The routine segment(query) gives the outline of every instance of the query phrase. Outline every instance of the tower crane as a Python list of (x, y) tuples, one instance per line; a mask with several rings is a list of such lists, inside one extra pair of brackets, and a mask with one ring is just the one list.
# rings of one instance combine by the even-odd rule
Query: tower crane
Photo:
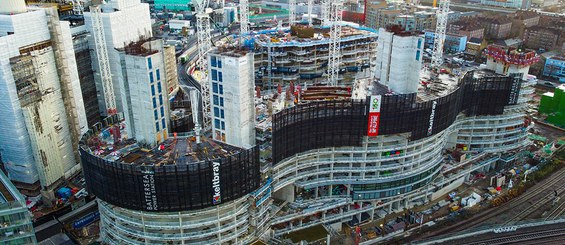
[(202, 97), (203, 113), (203, 129), (209, 129), (211, 122), (210, 97), (208, 78), (208, 76), (206, 73), (207, 69), (207, 52), (211, 49), (210, 20), (209, 16), (206, 12), (206, 8), (209, 4), (209, 0), (195, 0), (194, 4), (196, 8), (197, 30), (198, 53), (198, 57), (197, 65), (200, 69), (202, 74), (200, 81)]
[(329, 82), (332, 86), (336, 86), (338, 82), (339, 74), (339, 68), (341, 57), (341, 51), (340, 47), (341, 39), (341, 26), (342, 16), (343, 4), (342, 0), (338, 0), (330, 4), (330, 18), (329, 22), (330, 26), (329, 54), (328, 61), (328, 78)]
[(239, 5), (240, 11), (240, 36), (242, 37), (248, 33), (249, 31), (249, 11), (248, 0), (240, 0), (240, 7)]
[(112, 115), (117, 113), (116, 104), (109, 60), (103, 25), (102, 20), (100, 4), (90, 6), (91, 16), (95, 49), (99, 65), (99, 72), (101, 77), (102, 85), (104, 96), (104, 100), (107, 114)]
[(289, 26), (292, 26), (294, 23), (296, 19), (296, 0), (289, 0)]
[(308, 0), (308, 22), (309, 26), (312, 26), (313, 22), (312, 18), (313, 6), (313, 0)]
[(320, 0), (321, 6), (321, 15), (322, 25), (324, 25), (326, 26), (330, 24), (330, 16), (331, 0)]
[(437, 21), (435, 34), (434, 37), (434, 43), (432, 56), (431, 61), (431, 65), (433, 68), (437, 68), (441, 66), (443, 62), (443, 50), (445, 41), (447, 25), (449, 9), (450, 0), (440, 0), (439, 3), (438, 9), (436, 13), (436, 17)]

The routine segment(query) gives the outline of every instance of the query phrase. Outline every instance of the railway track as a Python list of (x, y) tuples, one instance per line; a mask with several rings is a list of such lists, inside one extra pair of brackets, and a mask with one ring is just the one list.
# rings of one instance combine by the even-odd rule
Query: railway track
[(564, 213), (565, 213), (565, 201), (563, 201), (554, 209), (548, 213), (546, 218), (543, 220), (545, 221), (557, 219), (559, 217)]
[[(529, 242), (541, 242), (542, 239), (555, 240), (559, 239), (563, 245), (563, 237), (565, 234), (565, 228), (560, 228), (556, 229), (542, 231), (538, 231), (527, 233), (519, 234), (521, 233), (515, 233), (509, 236), (499, 237), (488, 239), (483, 240), (478, 242), (464, 243), (463, 244), (467, 245), (490, 244), (488, 245), (503, 244), (525, 244)], [(545, 241), (543, 244), (547, 244)]]
[[(531, 188), (520, 196), (496, 208), (490, 209), (484, 212), (479, 213), (472, 217), (456, 224), (442, 229), (439, 229), (429, 234), (420, 237), (420, 240), (434, 236), (460, 231), (474, 227), (478, 225), (484, 225), (484, 222), (490, 219), (500, 215), (522, 205), (527, 204), (529, 207), (532, 200), (536, 199), (539, 194), (547, 190), (556, 185), (563, 183), (565, 180), (565, 168), (562, 168), (541, 182)], [(523, 211), (512, 217), (507, 223), (513, 223), (523, 218), (521, 216), (526, 217), (537, 209), (532, 209), (526, 208), (527, 211)], [(558, 191), (562, 192), (565, 190), (565, 186), (560, 186)], [(544, 195), (545, 198), (548, 195), (553, 195), (553, 190), (550, 194)], [(519, 215), (521, 218), (514, 218)]]

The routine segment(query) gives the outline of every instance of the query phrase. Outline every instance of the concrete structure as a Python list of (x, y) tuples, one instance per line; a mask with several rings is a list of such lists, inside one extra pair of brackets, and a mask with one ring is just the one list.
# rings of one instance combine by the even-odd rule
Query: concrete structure
[(84, 105), (88, 126), (90, 127), (100, 120), (100, 114), (96, 86), (94, 78), (94, 71), (92, 67), (92, 62), (91, 51), (89, 48), (88, 38), (89, 34), (84, 25), (80, 25), (71, 29), (76, 62)]
[(542, 49), (546, 51), (551, 51), (557, 49), (561, 49), (565, 41), (565, 32), (561, 30), (556, 29), (555, 26), (538, 25), (525, 29), (524, 39), (524, 43), (527, 48), (536, 49), (534, 50)]
[(539, 61), (539, 56), (537, 56), (536, 52), (532, 50), (523, 50), (515, 48), (505, 47), (500, 46), (496, 45), (491, 45), (484, 51), (487, 57), (487, 61), (486, 65), (487, 69), (492, 70), (499, 74), (507, 75), (511, 76), (516, 74), (524, 80), (528, 79), (527, 78), (528, 72), (531, 65)]
[[(295, 30), (290, 32), (291, 36), (281, 37), (278, 31), (270, 30), (261, 31), (254, 34), (253, 38), (255, 42), (254, 50), (255, 58), (256, 84), (265, 89), (269, 87), (274, 88), (279, 84), (288, 84), (291, 80), (298, 84), (306, 84), (327, 83), (326, 74), (329, 53), (328, 49), (330, 40), (327, 35), (328, 28), (323, 29), (318, 26), (311, 27), (295, 27)], [(341, 59), (339, 75), (339, 85), (352, 84), (355, 79), (366, 78), (370, 76), (370, 69), (376, 56), (376, 45), (377, 31), (343, 21), (341, 29)]]
[(403, 31), (399, 26), (394, 26), (389, 29), (379, 28), (379, 36), (377, 48), (377, 62), (375, 76), (381, 84), (388, 86), (393, 92), (404, 94), (412, 93), (416, 92), (420, 79), (420, 71), (422, 64), (424, 45), (424, 38), (414, 33)]
[(253, 53), (241, 52), (233, 50), (222, 50), (216, 49), (209, 52), (208, 59), (208, 70), (211, 90), (212, 120), (212, 134), (214, 139), (220, 141), (239, 147), (245, 148), (249, 148), (255, 145), (255, 127), (254, 90), (255, 86), (254, 77), (254, 70)]
[(476, 38), (470, 38), (467, 42), (465, 53), (466, 56), (476, 59), (480, 58), (482, 56), (482, 52), (487, 46), (487, 41), (482, 39)]
[(167, 139), (169, 130), (169, 112), (167, 76), (165, 65), (165, 60), (164, 47), (162, 39), (148, 39), (131, 43), (120, 50), (120, 54), (125, 77), (121, 101), (125, 101), (122, 113), (124, 113), (126, 129), (129, 137), (136, 138), (139, 142), (154, 145)]
[(168, 21), (168, 25), (171, 31), (174, 31), (179, 32), (186, 28), (186, 29), (190, 29), (191, 27), (190, 21), (188, 20), (175, 20), (173, 19)]
[(67, 177), (79, 171), (81, 167), (77, 163), (74, 147), (78, 145), (78, 138), (73, 137), (86, 131), (87, 122), (85, 115), (69, 26), (68, 22), (59, 22), (56, 8), (33, 8), (23, 12), (6, 15), (0, 13), (0, 64), (0, 91), (4, 91), (4, 96), (0, 96), (0, 107), (3, 111), (0, 121), (4, 132), (0, 137), (0, 145), (2, 145), (2, 160), (10, 178), (15, 181), (25, 184), (37, 184), (36, 187), (27, 186), (22, 192), (29, 195), (38, 195), (40, 185), (45, 197), (53, 198), (53, 189)]
[(565, 127), (565, 85), (560, 85), (559, 87), (555, 88), (554, 92), (547, 92), (543, 94), (540, 101), (539, 112), (540, 113), (547, 115), (547, 121), (551, 123), (561, 127)]
[[(106, 44), (106, 48), (108, 55), (108, 62), (110, 67), (110, 71), (116, 103), (117, 111), (122, 112), (126, 102), (122, 100), (123, 95), (125, 75), (121, 65), (119, 52), (116, 49), (122, 48), (132, 42), (138, 41), (144, 38), (148, 38), (152, 36), (151, 29), (151, 23), (148, 4), (139, 2), (141, 0), (110, 0), (101, 7), (101, 13), (102, 23)], [(104, 96), (101, 75), (100, 62), (96, 52), (92, 52), (92, 57), (93, 69), (96, 71), (95, 76), (96, 87), (98, 92), (98, 99), (99, 109), (102, 115), (107, 115), (106, 104)], [(92, 16), (92, 12), (85, 12), (84, 15), (86, 28), (88, 32), (93, 33)], [(91, 50), (95, 50), (100, 46), (97, 46), (94, 40), (94, 35), (89, 35), (88, 42)]]
[(162, 10), (167, 9), (165, 10), (174, 11), (189, 11), (192, 9), (191, 6), (192, 0), (155, 0), (154, 3), (155, 9)]
[[(465, 51), (467, 43), (467, 36), (460, 35), (447, 33), (446, 38), (444, 44), (444, 51), (448, 53), (456, 53)], [(426, 30), (425, 33), (425, 48), (432, 48), (433, 46), (434, 39), (435, 35), (435, 32), (430, 30)]]
[(165, 45), (163, 48), (164, 62), (166, 78), (167, 89), (167, 93), (169, 97), (177, 92), (179, 88), (179, 82), (177, 70), (177, 63), (175, 46), (171, 45)]
[(565, 56), (561, 56), (557, 55), (557, 56), (550, 57), (546, 59), (543, 71), (543, 76), (551, 77), (557, 79), (562, 83), (565, 83)]
[(31, 215), (26, 206), (26, 198), (21, 194), (4, 174), (1, 170), (0, 172), (0, 222), (2, 225), (0, 228), (0, 243), (5, 244), (37, 244), (34, 232)]
[(508, 8), (523, 9), (529, 9), (531, 5), (531, 0), (510, 0), (506, 1), (486, 0), (481, 0), (480, 3), (484, 5), (500, 7)]
[(237, 22), (238, 20), (238, 8), (234, 6), (230, 6), (228, 7), (224, 7), (223, 19), (222, 22), (223, 26), (227, 26), (234, 22)]

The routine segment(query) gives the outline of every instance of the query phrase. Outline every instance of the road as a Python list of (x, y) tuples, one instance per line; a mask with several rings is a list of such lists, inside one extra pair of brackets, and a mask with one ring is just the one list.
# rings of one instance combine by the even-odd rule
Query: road
[(42, 241), (48, 238), (61, 232), (64, 224), (73, 220), (81, 217), (89, 213), (97, 210), (97, 203), (94, 198), (93, 200), (87, 203), (83, 206), (64, 215), (58, 218), (58, 220), (53, 220), (45, 223), (37, 227), (34, 227), (36, 236), (38, 242)]

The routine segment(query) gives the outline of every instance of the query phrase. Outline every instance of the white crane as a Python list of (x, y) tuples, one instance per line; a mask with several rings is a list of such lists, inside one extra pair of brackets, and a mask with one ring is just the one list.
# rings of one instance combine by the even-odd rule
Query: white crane
[(339, 69), (341, 57), (341, 51), (340, 47), (341, 39), (341, 26), (342, 16), (343, 4), (342, 0), (337, 0), (331, 4), (330, 13), (330, 18), (329, 22), (330, 26), (329, 54), (328, 61), (328, 71), (327, 69), (329, 84), (333, 86), (337, 86), (338, 82), (339, 74)]
[(329, 25), (330, 20), (330, 16), (331, 0), (320, 0), (321, 6), (321, 15), (322, 25)]
[(239, 9), (240, 17), (240, 36), (242, 37), (248, 33), (249, 31), (249, 11), (248, 0), (240, 0), (240, 7), (239, 5), (240, 11)]
[(308, 22), (309, 26), (312, 26), (313, 22), (312, 16), (313, 8), (313, 0), (308, 0)]
[(196, 8), (198, 48), (198, 60), (197, 65), (200, 69), (202, 76), (199, 82), (200, 82), (201, 87), (203, 111), (203, 129), (209, 129), (211, 122), (210, 95), (207, 72), (207, 53), (211, 47), (210, 22), (209, 16), (206, 12), (206, 7), (208, 6), (209, 0), (195, 0), (194, 3)]
[(112, 115), (117, 113), (116, 104), (109, 60), (102, 19), (100, 5), (94, 5), (90, 7), (94, 41), (96, 47), (95, 49), (99, 65), (99, 71), (101, 78), (107, 115)]
[(431, 65), (433, 68), (437, 68), (441, 66), (443, 62), (443, 50), (445, 41), (447, 25), (449, 9), (450, 0), (440, 0), (439, 3), (438, 9), (436, 13), (436, 17), (437, 21), (436, 29), (434, 37), (434, 43), (432, 56), (431, 61)]
[(289, 26), (292, 26), (294, 23), (296, 19), (296, 0), (289, 0)]

